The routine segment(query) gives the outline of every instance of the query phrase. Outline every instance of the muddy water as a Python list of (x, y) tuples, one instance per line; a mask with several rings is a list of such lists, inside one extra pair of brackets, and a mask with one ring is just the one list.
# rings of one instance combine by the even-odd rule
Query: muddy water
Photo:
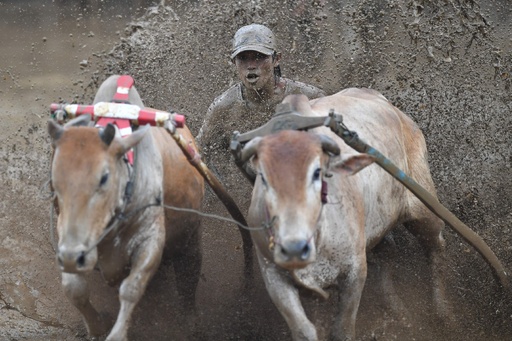
[[(162, 9), (147, 17), (148, 25), (138, 30), (103, 61), (90, 53), (109, 49), (124, 36), (123, 27), (131, 18), (126, 7), (115, 7), (112, 0), (104, 0), (101, 6), (84, 11), (72, 6), (59, 8), (57, 0), (43, 6), (34, 0), (0, 4), (1, 70), (0, 204), (0, 339), (83, 340), (86, 333), (79, 316), (62, 294), (49, 231), (48, 203), (41, 188), (48, 177), (49, 142), (45, 132), (49, 103), (61, 99), (68, 101), (80, 96), (96, 69), (100, 80), (109, 72), (132, 73), (148, 105), (166, 110), (169, 106), (192, 114), (186, 120), (196, 133), (208, 104), (231, 84), (232, 65), (227, 62), (230, 35), (241, 25), (253, 21), (269, 23), (282, 41), (284, 75), (316, 85), (331, 93), (350, 86), (372, 87), (384, 93), (392, 102), (418, 122), (426, 136), (433, 176), (442, 202), (486, 239), (506, 266), (512, 267), (511, 118), (510, 76), (512, 68), (510, 30), (512, 12), (507, 0), (473, 1), (362, 0), (273, 2), (264, 0), (218, 1), (172, 1), (174, 10)], [(458, 325), (445, 327), (431, 312), (427, 264), (416, 242), (401, 229), (396, 236), (399, 253), (393, 278), (407, 312), (394, 313), (380, 293), (375, 269), (379, 259), (371, 261), (356, 328), (361, 340), (510, 340), (512, 321), (511, 298), (500, 292), (482, 258), (448, 228), (446, 232), (448, 269), (446, 276), (450, 302)], [(191, 325), (191, 319), (180, 320), (172, 271), (164, 266), (154, 279), (136, 310), (130, 336), (131, 340), (289, 340), (289, 331), (265, 292), (260, 276), (256, 275), (249, 290), (240, 290), (241, 251), (233, 227), (206, 220), (203, 237), (204, 251), (203, 269), (198, 291), (198, 322)], [(93, 292), (92, 303), (114, 315), (117, 311), (116, 290), (107, 288), (97, 274), (90, 275), (90, 281), (106, 292)], [(335, 301), (317, 302), (313, 296), (308, 304), (322, 308), (315, 320), (330, 322)], [(222, 206), (211, 202), (205, 206), (212, 213), (226, 214)], [(233, 122), (233, 126), (244, 132), (243, 122)]]

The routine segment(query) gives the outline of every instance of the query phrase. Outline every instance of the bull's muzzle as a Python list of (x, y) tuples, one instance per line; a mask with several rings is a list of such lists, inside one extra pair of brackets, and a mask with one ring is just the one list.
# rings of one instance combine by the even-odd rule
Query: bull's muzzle
[(96, 263), (97, 259), (97, 253), (96, 248), (90, 251), (83, 245), (82, 245), (72, 247), (60, 246), (57, 255), (57, 260), (61, 271), (71, 273), (77, 273), (89, 271), (93, 269)]
[(302, 268), (311, 263), (314, 259), (314, 246), (311, 240), (303, 239), (298, 240), (291, 240), (285, 241), (281, 243), (276, 243), (276, 246), (274, 250), (274, 259), (277, 264), (285, 268), (293, 269)]

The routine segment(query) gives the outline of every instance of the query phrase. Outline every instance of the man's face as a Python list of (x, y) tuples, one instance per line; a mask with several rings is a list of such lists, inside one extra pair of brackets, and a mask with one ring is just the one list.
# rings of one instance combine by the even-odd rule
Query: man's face
[(236, 56), (234, 60), (239, 77), (245, 87), (257, 91), (265, 89), (269, 90), (273, 90), (274, 84), (274, 68), (278, 62), (277, 60), (273, 60), (272, 56), (266, 55), (256, 51), (243, 51)]

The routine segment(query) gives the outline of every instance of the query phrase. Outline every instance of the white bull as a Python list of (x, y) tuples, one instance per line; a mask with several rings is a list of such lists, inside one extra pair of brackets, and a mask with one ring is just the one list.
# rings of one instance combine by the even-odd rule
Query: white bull
[[(288, 324), (294, 340), (317, 340), (318, 336), (315, 326), (307, 317), (300, 301), (297, 285), (313, 290), (327, 298), (324, 288), (333, 284), (339, 287), (339, 313), (335, 318), (330, 338), (337, 340), (355, 340), (355, 321), (367, 273), (366, 253), (380, 242), (393, 227), (402, 223), (416, 236), (427, 251), (433, 272), (434, 296), (439, 314), (446, 314), (442, 274), (444, 262), (444, 240), (441, 233), (445, 223), (429, 211), (417, 198), (377, 165), (362, 170), (373, 162), (372, 156), (356, 153), (326, 127), (315, 129), (315, 133), (287, 131), (251, 140), (242, 151), (242, 159), (250, 159), (257, 174), (248, 217), (250, 226), (271, 225), (269, 229), (251, 232), (256, 247), (262, 275), (270, 297)], [(387, 101), (381, 94), (373, 90), (351, 88), (330, 96), (310, 101), (302, 96), (290, 96), (285, 99), (296, 111), (305, 116), (327, 116), (331, 108), (343, 116), (344, 123), (370, 145), (383, 153), (433, 195), (436, 191), (429, 171), (425, 140), (420, 130), (412, 120)], [(327, 204), (322, 199), (323, 181), (327, 186)], [(340, 149), (340, 156), (334, 157), (328, 153)]]

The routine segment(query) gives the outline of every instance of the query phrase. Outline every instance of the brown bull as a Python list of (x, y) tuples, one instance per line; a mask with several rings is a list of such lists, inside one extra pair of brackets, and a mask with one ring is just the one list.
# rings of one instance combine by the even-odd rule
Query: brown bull
[[(161, 204), (200, 210), (204, 192), (203, 178), (189, 163), (176, 143), (163, 128), (145, 127), (124, 138), (115, 136), (115, 128), (111, 125), (101, 129), (88, 126), (90, 115), (83, 115), (63, 127), (49, 120), (48, 129), (55, 148), (51, 172), (51, 180), (58, 200), (59, 214), (57, 226), (58, 242), (57, 259), (62, 272), (62, 284), (67, 297), (81, 312), (90, 335), (97, 336), (106, 333), (111, 326), (109, 321), (96, 311), (89, 301), (89, 292), (84, 275), (97, 267), (110, 285), (119, 285), (120, 312), (107, 340), (125, 340), (133, 310), (145, 291), (149, 281), (156, 271), (163, 256), (169, 257), (174, 266), (178, 291), (183, 298), (187, 309), (193, 309), (201, 264), (200, 237), (200, 221), (197, 215), (173, 210), (164, 210)], [(102, 84), (93, 103), (110, 100), (116, 91), (117, 76), (112, 76)], [(144, 106), (135, 88), (131, 88), (129, 94), (131, 104)], [(133, 148), (136, 154), (133, 168), (124, 159), (125, 153)], [(187, 128), (178, 130), (188, 141), (194, 139)]]
[[(427, 251), (433, 272), (434, 297), (438, 311), (443, 317), (447, 312), (442, 275), (444, 264), (444, 240), (442, 236), (443, 222), (433, 214), (413, 195), (398, 182), (376, 165), (363, 169), (373, 162), (372, 156), (357, 153), (329, 130), (323, 127), (315, 129), (315, 133), (287, 131), (251, 140), (244, 148), (242, 158), (250, 161), (257, 174), (248, 219), (250, 226), (271, 226), (267, 229), (252, 232), (262, 274), (270, 297), (288, 324), (294, 340), (318, 340), (316, 328), (308, 318), (300, 301), (297, 285), (315, 291), (325, 297), (329, 295), (322, 289), (332, 285), (339, 285), (339, 313), (334, 320), (331, 337), (336, 340), (354, 340), (356, 317), (367, 273), (366, 253), (380, 242), (395, 225), (403, 223), (419, 240)], [(284, 100), (303, 116), (327, 116), (330, 109), (342, 115), (346, 125), (357, 132), (361, 138), (387, 156), (428, 191), (435, 195), (435, 190), (427, 162), (427, 152), (424, 137), (413, 121), (392, 105), (378, 92), (367, 89), (347, 89), (336, 94), (308, 102), (303, 96), (289, 96)]]

